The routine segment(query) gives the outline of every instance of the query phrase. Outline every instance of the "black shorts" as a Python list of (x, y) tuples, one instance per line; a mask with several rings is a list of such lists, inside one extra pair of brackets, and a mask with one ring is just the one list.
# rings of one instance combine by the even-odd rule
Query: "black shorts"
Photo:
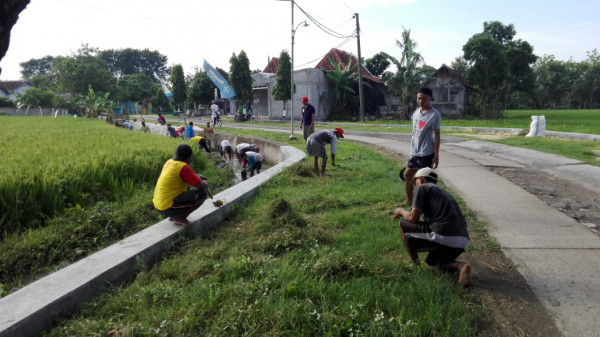
[(203, 189), (192, 189), (186, 191), (182, 193), (174, 199), (174, 204), (169, 208), (165, 210), (158, 210), (164, 217), (172, 217), (176, 218), (181, 215), (186, 213), (192, 206), (195, 202), (199, 200), (206, 199), (206, 191)]
[(413, 169), (418, 169), (428, 167), (433, 168), (432, 163), (433, 165), (433, 159), (435, 155), (436, 154), (430, 154), (432, 155), (422, 156), (411, 156), (408, 160), (407, 167)]
[[(425, 261), (430, 266), (442, 267), (444, 264), (454, 262), (464, 251), (464, 249), (451, 247), (424, 239), (416, 238), (407, 236), (407, 239), (412, 250), (416, 252), (429, 252)], [(430, 233), (432, 232), (428, 224), (421, 221), (414, 223), (404, 219), (400, 221), (404, 233)]]
[(225, 155), (223, 154), (227, 153), (229, 154), (233, 152), (232, 146), (224, 146), (226, 147), (221, 147), (221, 155)]

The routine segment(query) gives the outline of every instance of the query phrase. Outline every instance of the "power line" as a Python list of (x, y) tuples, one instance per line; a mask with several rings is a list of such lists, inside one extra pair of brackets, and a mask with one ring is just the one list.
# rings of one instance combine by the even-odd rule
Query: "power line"
[[(295, 68), (302, 67), (307, 65), (311, 63), (324, 58), (327, 54), (328, 53), (326, 53), (310, 61), (300, 65), (295, 66)], [(349, 37), (344, 41), (335, 47), (336, 49), (342, 46), (347, 43), (354, 38), (353, 37), (352, 35), (351, 37)]]
[(301, 12), (305, 14), (305, 16), (319, 28), (326, 33), (336, 38), (351, 38), (357, 35), (355, 33), (354, 31), (352, 35), (345, 35), (341, 33), (339, 33), (329, 28), (321, 23), (313, 17), (308, 13), (301, 7), (296, 3), (295, 3), (297, 7), (301, 10)]

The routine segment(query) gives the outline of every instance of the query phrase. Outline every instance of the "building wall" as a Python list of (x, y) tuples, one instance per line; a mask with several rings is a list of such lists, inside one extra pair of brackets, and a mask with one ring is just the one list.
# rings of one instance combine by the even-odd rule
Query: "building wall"
[(457, 80), (448, 74), (444, 73), (439, 75), (436, 79), (430, 86), (433, 92), (434, 101), (433, 104), (440, 113), (446, 115), (452, 115), (461, 116), (466, 114), (468, 99), (468, 93), (466, 88)]
[[(309, 99), (309, 103), (315, 107), (316, 120), (324, 120), (327, 116), (331, 108), (328, 104), (328, 94), (330, 91), (329, 85), (323, 71), (317, 69), (310, 68), (294, 71), (294, 82), (296, 86), (296, 91), (293, 96), (293, 116), (294, 120), (300, 120), (302, 106), (301, 99), (306, 95)], [(270, 119), (282, 119), (284, 102), (274, 100), (272, 94), (273, 87), (275, 83), (275, 76), (266, 77), (259, 75), (253, 75), (254, 81), (254, 102), (253, 111), (266, 116)], [(290, 102), (286, 101), (286, 118), (290, 119)]]

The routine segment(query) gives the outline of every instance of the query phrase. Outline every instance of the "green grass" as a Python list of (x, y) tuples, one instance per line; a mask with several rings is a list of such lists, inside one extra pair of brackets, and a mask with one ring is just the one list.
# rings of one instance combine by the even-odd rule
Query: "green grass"
[[(328, 169), (324, 178), (314, 175), (310, 159), (285, 170), (261, 187), (257, 196), (244, 206), (238, 207), (226, 222), (206, 237), (184, 242), (156, 267), (142, 272), (131, 284), (118, 287), (86, 306), (84, 311), (50, 332), (50, 336), (128, 335), (145, 336), (223, 336), (227, 335), (262, 336), (357, 336), (467, 336), (476, 334), (473, 327), (480, 311), (462, 298), (462, 290), (454, 284), (454, 278), (431, 268), (412, 266), (402, 246), (392, 212), (403, 196), (397, 176), (400, 158), (370, 146), (341, 141), (336, 159), (340, 166)], [(289, 135), (238, 130), (237, 134), (252, 134), (284, 142)], [(294, 145), (303, 148), (298, 140)]]
[[(51, 271), (83, 257), (157, 222), (161, 218), (151, 203), (154, 185), (165, 161), (173, 156), (174, 149), (182, 140), (130, 131), (112, 126), (98, 120), (65, 118), (33, 117), (1, 117), (5, 130), (0, 142), (4, 150), (0, 170), (0, 269), (0, 297), (19, 288)], [(232, 170), (217, 169), (215, 163), (221, 162), (219, 155), (197, 151), (191, 166), (209, 179), (214, 194), (234, 184)], [(30, 130), (33, 124), (40, 131), (33, 137), (26, 136), (21, 130)]]
[[(538, 115), (544, 115), (547, 123), (546, 129), (552, 131), (570, 132), (592, 134), (600, 134), (600, 110), (596, 109), (594, 110), (509, 110), (505, 111), (502, 119), (485, 119), (463, 118), (457, 119), (444, 116), (442, 120), (442, 126), (477, 127), (516, 128), (525, 129), (529, 129), (531, 122), (531, 116)], [(374, 121), (365, 123), (368, 125), (373, 125), (375, 129), (365, 129), (365, 131), (377, 130), (377, 127), (386, 126), (392, 130), (399, 125), (411, 126), (410, 121)], [(410, 128), (399, 128), (397, 132), (410, 132)]]

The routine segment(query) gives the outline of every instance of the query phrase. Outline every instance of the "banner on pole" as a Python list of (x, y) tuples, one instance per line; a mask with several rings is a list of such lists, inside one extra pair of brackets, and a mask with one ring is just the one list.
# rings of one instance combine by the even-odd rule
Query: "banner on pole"
[(160, 83), (161, 86), (164, 92), (167, 99), (168, 100), (170, 100), (171, 99), (173, 95), (169, 89), (166, 85), (165, 81), (161, 78), (155, 73), (154, 74), (154, 75)]
[(214, 68), (205, 60), (203, 64), (203, 67), (207, 74), (210, 80), (218, 87), (221, 92), (222, 96), (230, 100), (236, 96), (236, 94), (234, 90), (215, 68)]

